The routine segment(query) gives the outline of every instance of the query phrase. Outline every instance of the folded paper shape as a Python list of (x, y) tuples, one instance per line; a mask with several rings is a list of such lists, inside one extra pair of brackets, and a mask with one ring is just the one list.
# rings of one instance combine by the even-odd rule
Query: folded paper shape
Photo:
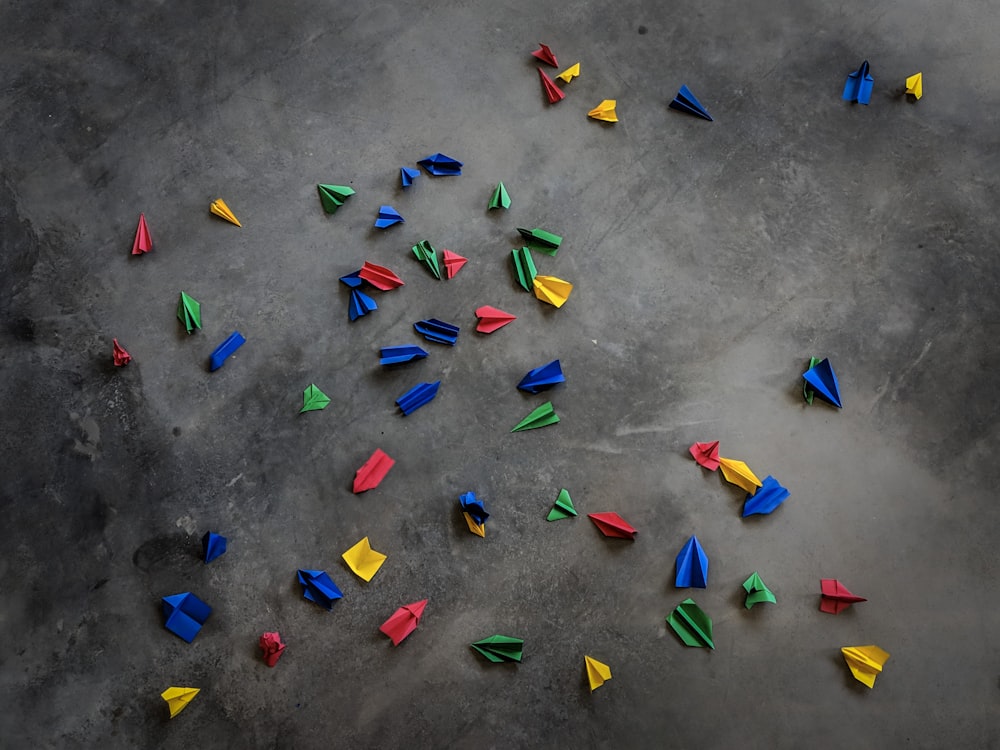
[(325, 571), (317, 570), (298, 569), (297, 574), (298, 582), (302, 585), (304, 598), (332, 612), (333, 603), (344, 595)]
[(922, 73), (920, 72), (906, 78), (905, 83), (905, 93), (913, 96), (917, 101), (922, 97)]
[(555, 255), (563, 240), (561, 236), (540, 228), (527, 229), (518, 227), (517, 230), (526, 241), (530, 244), (538, 246), (542, 251), (547, 252), (551, 255)]
[(558, 67), (557, 59), (548, 46), (539, 42), (539, 49), (532, 52), (531, 54), (537, 59), (545, 63), (554, 67)]
[(402, 411), (404, 416), (407, 416), (417, 409), (433, 400), (437, 394), (441, 381), (436, 381), (432, 383), (421, 383), (414, 387), (398, 398), (395, 402)]
[(737, 485), (749, 493), (754, 494), (761, 485), (760, 481), (750, 469), (745, 462), (728, 458), (720, 457), (719, 462), (724, 479), (729, 483)]
[(687, 598), (671, 612), (666, 619), (667, 623), (685, 644), (692, 647), (708, 647), (714, 650), (712, 620), (691, 598)]
[(468, 259), (448, 249), (442, 249), (442, 256), (441, 261), (444, 267), (445, 278), (449, 280), (453, 278), (462, 267), (466, 264)]
[(330, 404), (330, 398), (324, 393), (314, 384), (310, 384), (303, 392), (303, 406), (299, 413), (302, 413), (315, 410), (323, 410)]
[(364, 282), (360, 275), (360, 270), (340, 277), (339, 281), (347, 286), (351, 289), (357, 289), (361, 287)]
[(745, 608), (749, 610), (755, 605), (761, 603), (776, 603), (776, 599), (774, 595), (764, 583), (756, 571), (744, 581), (742, 585), (746, 593)]
[(682, 548), (675, 560), (676, 569), (675, 582), (675, 587), (679, 588), (694, 587), (707, 588), (709, 560), (696, 536), (692, 535)]
[(420, 174), (419, 170), (407, 167), (400, 168), (401, 187), (405, 189), (411, 186), (413, 182)]
[(457, 338), (460, 330), (458, 326), (435, 319), (427, 319), (416, 322), (413, 328), (428, 341), (443, 344), (454, 346), (457, 342)]
[(117, 339), (113, 339), (113, 362), (116, 367), (121, 367), (127, 365), (132, 359), (131, 355), (118, 343)]
[(463, 512), (469, 516), (477, 525), (483, 525), (489, 517), (490, 514), (486, 511), (482, 500), (478, 499), (474, 492), (470, 491), (461, 495), (459, 499), (460, 506)]
[(208, 564), (226, 552), (227, 548), (227, 538), (214, 532), (207, 532), (202, 539), (204, 563)]
[(625, 521), (621, 516), (614, 512), (600, 512), (588, 514), (588, 516), (604, 536), (614, 538), (630, 539), (634, 540), (637, 535), (637, 530)]
[(499, 635), (495, 635), (473, 643), (471, 647), (490, 661), (494, 663), (500, 663), (508, 661), (521, 662), (523, 653), (523, 639)]
[(509, 209), (511, 204), (511, 199), (502, 181), (500, 181), (497, 185), (492, 195), (488, 205), (488, 210), (497, 209)]
[(467, 524), (469, 531), (474, 534), (483, 538), (485, 538), (486, 532), (484, 523), (477, 523), (468, 512), (463, 512), (463, 517)]
[(874, 645), (843, 647), (841, 651), (854, 677), (868, 687), (873, 688), (877, 675), (883, 671), (884, 664), (890, 657), (889, 653)]
[(571, 82), (572, 79), (579, 76), (581, 68), (579, 61), (557, 75), (556, 77), (567, 83)]
[(693, 115), (709, 121), (714, 121), (711, 116), (686, 85), (682, 85), (678, 93), (668, 106), (673, 109)]
[(370, 545), (369, 538), (366, 536), (342, 554), (342, 558), (352, 571), (366, 582), (370, 582), (372, 578), (388, 557), (384, 554), (373, 550)]
[(185, 687), (174, 687), (172, 686), (161, 693), (161, 697), (166, 701), (169, 709), (169, 718), (173, 718), (189, 705), (201, 690), (199, 688)]
[[(812, 405), (815, 395), (814, 389), (810, 386), (809, 382), (803, 379), (803, 399), (810, 405)], [(820, 362), (820, 359), (815, 357), (811, 357), (806, 371), (810, 370)]]
[(513, 428), (510, 432), (517, 432), (539, 428), (551, 425), (560, 421), (558, 416), (555, 412), (551, 402), (546, 402), (532, 411)]
[(441, 153), (435, 153), (418, 162), (428, 173), (434, 176), (456, 176), (461, 175), (461, 170), (463, 163)]
[(380, 358), (379, 365), (386, 366), (406, 363), (427, 357), (428, 353), (419, 346), (411, 345), (402, 345), (398, 346), (382, 347), (380, 350)]
[(785, 501), (790, 495), (789, 491), (781, 485), (774, 477), (769, 475), (764, 480), (760, 488), (754, 494), (749, 494), (745, 500), (742, 515), (744, 517), (755, 514), (767, 515), (771, 513)]
[(553, 104), (562, 100), (566, 95), (541, 68), (537, 68), (540, 78), (542, 87), (549, 104)]
[(594, 108), (588, 112), (588, 117), (601, 121), (612, 123), (618, 122), (618, 118), (616, 112), (616, 100), (604, 100)]
[(719, 454), (719, 441), (711, 442), (696, 442), (690, 446), (689, 451), (696, 462), (701, 466), (711, 471), (716, 471), (719, 467), (720, 463)]
[(353, 494), (358, 494), (376, 488), (394, 465), (395, 461), (379, 448), (376, 448), (372, 455), (356, 472), (352, 489)]
[(572, 502), (569, 492), (565, 489), (561, 489), (555, 502), (546, 519), (548, 521), (552, 521), (566, 519), (572, 517), (576, 517), (578, 514)]
[(219, 198), (211, 202), (210, 207), (210, 212), (215, 215), (239, 227), (242, 226), (240, 222), (229, 208), (223, 199)]
[(422, 240), (411, 248), (415, 257), (424, 264), (435, 278), (440, 280), (441, 276), (440, 264), (437, 255), (436, 251), (430, 243), (426, 240)]
[(374, 224), (376, 228), (384, 229), (399, 223), (404, 223), (404, 219), (392, 206), (386, 205), (381, 205), (378, 211), (376, 220)]
[(867, 601), (866, 598), (854, 595), (842, 584), (837, 579), (821, 579), (821, 594), (820, 611), (832, 614), (837, 614), (851, 606), (851, 604)]
[(278, 632), (264, 632), (259, 639), (259, 645), (263, 652), (262, 656), (268, 667), (274, 667), (286, 648), (286, 644), (282, 642)]
[(561, 368), (560, 360), (557, 359), (529, 371), (518, 384), (517, 388), (534, 394), (549, 389), (566, 380)]
[(535, 265), (529, 249), (526, 246), (521, 248), (512, 250), (512, 257), (515, 274), (519, 285), (526, 291), (532, 291), (533, 287), (533, 281), (537, 273)]
[(189, 592), (168, 596), (162, 598), (163, 612), (165, 619), (165, 627), (179, 637), (189, 643), (193, 641), (211, 613), (212, 608), (193, 594)]
[(186, 331), (190, 334), (196, 328), (201, 329), (201, 307), (199, 302), (181, 290), (177, 311), (178, 319), (185, 325)]
[(390, 638), (395, 647), (416, 629), (429, 600), (425, 599), (420, 601), (404, 605), (396, 610), (379, 628), (381, 632)]
[(355, 288), (351, 290), (349, 304), (349, 317), (352, 322), (369, 313), (377, 310), (377, 303), (368, 295)]
[(585, 668), (591, 693), (612, 678), (611, 671), (609, 666), (589, 656), (585, 655)]
[(152, 243), (147, 224), (145, 219), (144, 214), (140, 213), (138, 224), (133, 243), (131, 255), (140, 255), (148, 252), (152, 250)]
[(347, 198), (355, 194), (354, 190), (348, 186), (324, 184), (317, 184), (317, 188), (323, 209), (326, 213), (331, 214), (335, 213), (338, 208), (343, 205)]
[(842, 408), (842, 403), (838, 380), (828, 359), (823, 359), (805, 372), (802, 377), (821, 399), (838, 408)]
[(553, 276), (536, 275), (533, 280), (533, 287), (536, 298), (540, 300), (548, 303), (558, 308), (562, 307), (568, 299), (573, 288), (571, 283)]
[(228, 357), (234, 354), (246, 341), (240, 332), (235, 331), (229, 336), (210, 354), (209, 367), (210, 371), (215, 371), (222, 367)]
[(869, 105), (873, 87), (873, 78), (870, 73), (870, 67), (869, 63), (866, 59), (857, 70), (849, 74), (843, 91), (842, 98), (847, 101), (854, 102), (865, 105)]
[(404, 285), (404, 282), (394, 273), (390, 269), (366, 261), (358, 272), (361, 279), (382, 291), (386, 291), (397, 288)]
[(516, 316), (491, 306), (482, 306), (476, 309), (475, 314), (479, 320), (478, 321), (476, 330), (481, 333), (488, 334), (492, 333), (516, 319)]

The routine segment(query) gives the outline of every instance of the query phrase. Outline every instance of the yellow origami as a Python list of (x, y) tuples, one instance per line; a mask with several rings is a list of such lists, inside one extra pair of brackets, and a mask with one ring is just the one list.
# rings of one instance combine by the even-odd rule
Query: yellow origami
[(533, 283), (535, 296), (540, 300), (553, 305), (558, 308), (562, 306), (567, 300), (573, 288), (572, 284), (566, 281), (550, 276), (541, 276), (539, 275), (534, 277)]
[(212, 202), (210, 206), (211, 213), (222, 218), (239, 227), (242, 226), (240, 222), (235, 216), (223, 200), (220, 198)]
[(725, 480), (740, 487), (752, 495), (756, 493), (757, 488), (762, 486), (762, 483), (750, 469), (745, 462), (737, 460), (719, 457), (719, 462)]
[(585, 662), (587, 674), (591, 692), (604, 684), (608, 680), (612, 678), (611, 671), (609, 666), (590, 657), (585, 655)]
[(878, 647), (873, 645), (866, 646), (845, 647), (841, 649), (847, 663), (854, 677), (868, 687), (873, 688), (876, 677), (882, 670), (883, 665), (890, 658), (890, 654)]
[(556, 77), (568, 83), (575, 77), (580, 76), (580, 63), (578, 62), (557, 75)]
[(341, 556), (354, 573), (367, 582), (369, 582), (385, 561), (388, 556), (373, 550), (370, 546), (368, 537), (364, 537)]
[(170, 718), (174, 717), (183, 710), (200, 691), (198, 688), (184, 687), (170, 687), (160, 695), (167, 702), (170, 713)]
[(467, 511), (462, 513), (466, 521), (470, 532), (479, 536), (485, 539), (485, 524), (477, 524)]
[(616, 100), (603, 100), (600, 104), (588, 113), (588, 117), (599, 120), (612, 123), (619, 122), (615, 111), (616, 104)]
[(922, 96), (922, 72), (919, 72), (907, 78), (905, 82), (905, 93), (913, 95), (918, 101)]

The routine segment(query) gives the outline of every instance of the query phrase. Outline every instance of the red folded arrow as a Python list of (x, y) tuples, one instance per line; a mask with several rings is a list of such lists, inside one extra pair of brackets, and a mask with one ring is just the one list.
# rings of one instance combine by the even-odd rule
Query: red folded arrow
[(565, 93), (557, 87), (553, 80), (539, 67), (538, 70), (543, 88), (550, 104), (556, 103), (565, 97)]
[(446, 279), (452, 279), (457, 273), (467, 262), (467, 258), (461, 256), (454, 252), (443, 248), (442, 253), (445, 270)]
[(476, 309), (475, 314), (479, 319), (476, 330), (479, 332), (488, 334), (493, 332), (506, 325), (516, 319), (516, 316), (491, 306), (482, 306)]
[(132, 255), (139, 255), (148, 252), (152, 250), (152, 243), (146, 222), (143, 214), (141, 212), (133, 244), (132, 251)]
[(379, 289), (385, 291), (397, 288), (405, 283), (389, 269), (366, 261), (363, 265), (359, 272), (360, 278)]
[(827, 613), (837, 614), (847, 608), (853, 603), (868, 601), (867, 599), (854, 595), (836, 579), (821, 579), (821, 597), (820, 610)]
[(603, 512), (599, 513), (588, 514), (588, 516), (605, 536), (616, 538), (635, 539), (638, 532), (615, 512)]
[(395, 647), (416, 629), (427, 603), (427, 599), (402, 606), (398, 609), (380, 626), (379, 630), (390, 638)]
[(696, 462), (703, 467), (711, 471), (716, 471), (720, 465), (719, 456), (719, 440), (712, 442), (696, 442), (688, 449)]
[(353, 485), (353, 493), (357, 494), (376, 488), (396, 462), (380, 449), (376, 449), (369, 459), (357, 470)]
[(120, 346), (116, 339), (113, 339), (113, 359), (114, 365), (120, 367), (126, 365), (131, 361), (132, 357), (124, 348)]

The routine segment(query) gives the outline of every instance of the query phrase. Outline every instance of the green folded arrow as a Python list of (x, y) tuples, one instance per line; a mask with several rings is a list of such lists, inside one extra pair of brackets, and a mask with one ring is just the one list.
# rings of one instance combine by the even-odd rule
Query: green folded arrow
[(505, 209), (509, 209), (511, 202), (509, 195), (502, 181), (500, 181), (493, 193), (488, 206), (489, 210), (500, 208)]
[(529, 244), (535, 245), (538, 249), (551, 255), (555, 256), (564, 238), (541, 228), (527, 229), (518, 227), (517, 231), (527, 240)]
[(742, 585), (747, 593), (745, 604), (746, 609), (751, 609), (755, 604), (764, 603), (776, 603), (776, 599), (774, 595), (767, 587), (761, 579), (756, 570)]
[(201, 330), (201, 322), (200, 303), (181, 290), (177, 311), (177, 316), (185, 326), (186, 330), (190, 335), (195, 327)]
[(415, 257), (425, 265), (435, 278), (440, 280), (441, 276), (441, 271), (438, 257), (436, 251), (431, 244), (426, 239), (411, 247)]
[(345, 202), (348, 197), (356, 193), (351, 187), (336, 185), (318, 184), (317, 187), (322, 205), (326, 213), (333, 214)]
[(577, 516), (577, 512), (574, 507), (569, 492), (565, 489), (561, 489), (556, 501), (549, 513), (546, 520), (549, 521), (560, 520)]
[(530, 251), (526, 246), (521, 248), (512, 250), (512, 258), (515, 272), (519, 284), (524, 290), (529, 292), (533, 290), (533, 281), (537, 273)]
[(708, 615), (700, 609), (693, 599), (689, 598), (683, 601), (665, 620), (686, 645), (696, 647), (708, 647), (714, 649), (714, 644), (712, 640), (712, 622)]
[(508, 661), (521, 662), (523, 650), (523, 639), (499, 635), (495, 635), (473, 643), (471, 647), (492, 662), (497, 663)]
[(310, 411), (325, 409), (330, 402), (330, 398), (324, 393), (314, 384), (310, 384), (303, 392), (303, 406), (299, 413)]
[(512, 429), (511, 432), (516, 432), (544, 427), (561, 421), (555, 412), (551, 402), (547, 402), (536, 408)]

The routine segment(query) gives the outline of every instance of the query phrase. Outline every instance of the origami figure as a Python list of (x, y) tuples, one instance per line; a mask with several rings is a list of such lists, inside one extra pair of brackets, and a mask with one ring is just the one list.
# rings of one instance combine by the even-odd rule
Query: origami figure
[(700, 609), (693, 599), (687, 598), (665, 619), (667, 623), (687, 646), (696, 647), (708, 647), (714, 650), (712, 622), (708, 615)]
[(519, 284), (525, 291), (532, 291), (534, 279), (537, 273), (529, 248), (524, 247), (512, 250), (512, 258), (516, 277)]
[(563, 238), (560, 236), (543, 229), (537, 228), (529, 229), (517, 227), (517, 230), (525, 240), (551, 255), (555, 255), (553, 251), (558, 250), (562, 242)]
[(392, 207), (388, 205), (381, 205), (378, 212), (376, 220), (374, 224), (376, 228), (384, 229), (399, 223), (404, 223), (403, 217)]
[(776, 603), (776, 599), (774, 595), (764, 583), (756, 571), (745, 580), (742, 585), (746, 593), (745, 608), (749, 610), (755, 605), (761, 603)]
[(713, 121), (713, 119), (686, 85), (682, 85), (678, 93), (669, 105), (670, 108), (696, 116), (709, 121)]
[(785, 488), (772, 476), (767, 476), (758, 490), (754, 494), (749, 494), (745, 500), (742, 515), (744, 517), (755, 514), (767, 515), (771, 513), (789, 497), (789, 491)]
[(133, 255), (140, 255), (148, 252), (152, 250), (152, 242), (144, 216), (141, 212), (139, 219), (137, 229), (135, 235), (131, 253)]
[(835, 579), (821, 579), (821, 594), (820, 611), (832, 614), (838, 614), (855, 603), (867, 601), (866, 598), (853, 595), (845, 586)]
[(506, 661), (521, 662), (523, 650), (523, 639), (499, 635), (495, 635), (473, 643), (471, 647), (490, 661), (494, 663), (501, 663)]
[(559, 103), (566, 95), (540, 67), (538, 70), (543, 90), (549, 104)]
[(358, 272), (361, 279), (382, 291), (386, 291), (397, 288), (404, 285), (403, 281), (389, 269), (366, 261)]
[(404, 416), (407, 416), (417, 409), (433, 400), (437, 394), (441, 381), (436, 381), (433, 383), (421, 383), (408, 391), (397, 399), (395, 403), (399, 406)]
[(444, 266), (445, 277), (449, 280), (453, 278), (457, 273), (467, 262), (468, 259), (448, 249), (442, 249), (442, 262)]
[(378, 447), (369, 458), (356, 472), (353, 484), (352, 493), (357, 494), (376, 488), (394, 465), (395, 461)]
[(310, 384), (303, 392), (303, 406), (299, 413), (302, 413), (315, 410), (323, 410), (330, 404), (330, 398), (324, 393), (314, 384)]
[(552, 521), (566, 519), (572, 517), (576, 517), (578, 514), (572, 502), (569, 492), (565, 489), (561, 489), (555, 502), (546, 519), (548, 521)]
[(399, 346), (383, 347), (380, 350), (380, 358), (379, 365), (386, 366), (406, 363), (421, 359), (426, 358), (429, 354), (419, 346), (411, 345), (403, 345)]
[(207, 532), (202, 539), (204, 563), (208, 564), (226, 552), (227, 548), (227, 539), (223, 536), (213, 532)]
[(327, 214), (333, 214), (351, 196), (356, 193), (351, 187), (336, 185), (318, 184), (317, 187), (323, 209)]
[(304, 598), (332, 612), (333, 603), (343, 597), (342, 593), (326, 572), (319, 570), (298, 569), (297, 574), (298, 582), (302, 585)]
[(675, 561), (676, 568), (675, 587), (679, 588), (694, 587), (703, 588), (707, 587), (709, 561), (707, 556), (696, 537), (692, 535), (682, 548)]
[(873, 78), (869, 72), (870, 68), (869, 63), (866, 59), (858, 70), (849, 74), (843, 91), (842, 98), (847, 101), (854, 102), (865, 105), (869, 105), (873, 87)]
[(877, 675), (881, 673), (885, 662), (890, 658), (890, 654), (874, 645), (866, 646), (843, 647), (841, 651), (854, 677), (868, 687), (873, 688)]
[(201, 322), (200, 303), (181, 290), (178, 306), (177, 315), (180, 321), (184, 324), (186, 329), (189, 334), (196, 328), (201, 329)]
[(922, 96), (922, 73), (920, 72), (906, 78), (905, 83), (905, 93), (913, 96), (918, 101)]
[(713, 472), (717, 470), (720, 464), (719, 453), (719, 441), (711, 442), (696, 442), (690, 446), (689, 451), (696, 462), (701, 466)]
[(413, 183), (413, 182), (420, 174), (419, 170), (406, 167), (400, 168), (401, 186), (404, 189), (410, 187)]
[(754, 494), (761, 483), (754, 473), (751, 471), (745, 462), (728, 458), (720, 457), (719, 462), (723, 476), (727, 482), (734, 484), (740, 487), (750, 494)]
[(823, 400), (838, 408), (842, 408), (842, 404), (838, 380), (828, 359), (824, 359), (807, 370), (802, 376), (808, 385), (815, 391), (815, 394)]
[(491, 306), (482, 306), (476, 309), (475, 314), (479, 320), (477, 324), (476, 330), (481, 333), (488, 334), (492, 333), (516, 319), (516, 316)]
[(589, 656), (585, 655), (585, 666), (591, 693), (612, 678), (611, 671), (609, 666)]
[(349, 274), (340, 277), (339, 281), (347, 286), (351, 289), (359, 289), (365, 281), (361, 277), (361, 271), (359, 270)]
[(426, 240), (422, 240), (411, 248), (415, 257), (424, 264), (435, 278), (440, 280), (441, 275), (439, 262), (436, 251), (430, 243)]
[(162, 598), (165, 627), (179, 637), (189, 643), (193, 641), (211, 613), (211, 607), (190, 592), (186, 592)]
[(555, 76), (566, 83), (570, 83), (572, 79), (580, 75), (580, 63), (578, 62)]
[(210, 371), (215, 371), (222, 367), (228, 357), (235, 353), (246, 341), (240, 332), (235, 331), (225, 340), (211, 353), (209, 367)]
[(200, 691), (200, 688), (182, 687), (168, 687), (168, 689), (161, 693), (161, 697), (166, 701), (169, 709), (171, 719), (181, 712), (197, 695)]
[(509, 209), (511, 204), (511, 200), (507, 191), (502, 181), (496, 186), (488, 205), (488, 210), (497, 209)]
[(349, 316), (351, 323), (359, 318), (364, 316), (370, 312), (377, 310), (377, 303), (368, 295), (355, 288), (351, 290), (349, 304)]
[(392, 640), (393, 645), (397, 646), (416, 629), (426, 607), (427, 599), (404, 605), (397, 609), (378, 629)]
[(589, 513), (588, 516), (605, 537), (628, 539), (635, 540), (638, 531), (625, 521), (621, 516), (614, 512)]
[(566, 380), (561, 368), (560, 360), (558, 359), (529, 371), (518, 384), (516, 388), (535, 394), (549, 389)]
[(531, 55), (545, 63), (554, 67), (558, 67), (557, 59), (548, 46), (539, 42), (539, 49), (532, 52)]
[(263, 658), (267, 666), (273, 668), (283, 653), (287, 644), (283, 643), (278, 632), (264, 632), (259, 639), (259, 645), (263, 653)]
[(588, 112), (588, 117), (601, 121), (612, 123), (618, 122), (616, 111), (616, 100), (604, 100), (596, 107)]
[(445, 155), (440, 153), (435, 153), (418, 162), (428, 173), (434, 176), (456, 176), (461, 175), (461, 170), (463, 163)]
[(369, 542), (369, 538), (366, 536), (342, 554), (343, 560), (354, 573), (368, 583), (385, 561), (387, 556), (372, 549)]
[(235, 216), (226, 204), (223, 199), (219, 198), (212, 202), (210, 206), (210, 212), (215, 215), (239, 227), (242, 226), (240, 222)]
[(118, 343), (117, 339), (113, 339), (113, 362), (116, 367), (121, 367), (129, 364), (132, 358), (130, 354)]
[(468, 492), (460, 496), (459, 500), (461, 510), (469, 528), (470, 532), (479, 536), (485, 538), (485, 522), (489, 518), (489, 514), (485, 509), (483, 502), (477, 498), (473, 492)]
[(533, 285), (535, 296), (541, 301), (549, 303), (557, 308), (561, 308), (568, 298), (573, 288), (571, 283), (553, 276), (536, 275), (533, 280)]
[(546, 402), (532, 411), (511, 430), (511, 432), (517, 432), (540, 428), (554, 424), (560, 421), (558, 416), (555, 412), (551, 402)]
[(413, 328), (428, 341), (443, 344), (454, 346), (457, 342), (457, 338), (460, 330), (458, 326), (435, 319), (427, 319), (416, 322)]

